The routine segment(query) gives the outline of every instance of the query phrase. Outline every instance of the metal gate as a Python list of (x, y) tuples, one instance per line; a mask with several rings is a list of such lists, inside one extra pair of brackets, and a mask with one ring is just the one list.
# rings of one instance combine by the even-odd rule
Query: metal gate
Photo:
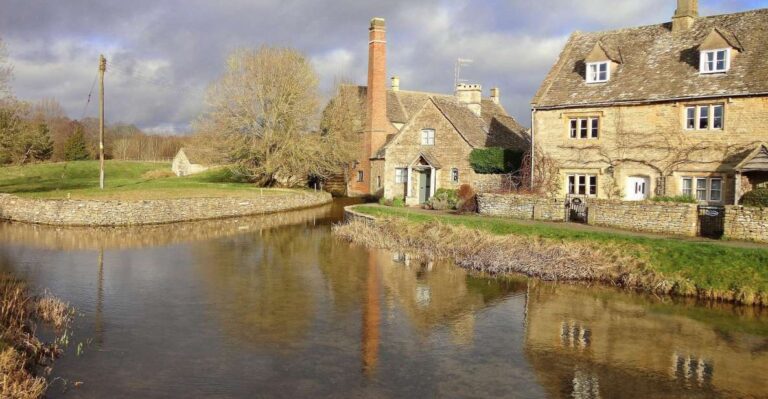
[(724, 214), (725, 208), (720, 206), (698, 206), (699, 230), (699, 235), (705, 237), (720, 239), (724, 234)]
[(588, 219), (588, 207), (587, 203), (586, 198), (582, 197), (572, 196), (566, 196), (565, 213), (565, 217), (566, 221), (570, 222), (581, 223), (587, 223)]

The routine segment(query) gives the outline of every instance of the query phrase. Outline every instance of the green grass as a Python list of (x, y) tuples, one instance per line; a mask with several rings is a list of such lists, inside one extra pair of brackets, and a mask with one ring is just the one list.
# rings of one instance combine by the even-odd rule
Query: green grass
[(401, 217), (413, 222), (423, 223), (436, 220), (444, 223), (482, 230), (497, 235), (506, 235), (510, 234), (541, 237), (547, 239), (567, 241), (586, 241), (615, 244), (626, 248), (627, 253), (644, 260), (650, 270), (671, 277), (690, 279), (698, 287), (723, 291), (745, 289), (749, 289), (755, 292), (768, 292), (768, 247), (739, 247), (725, 243), (692, 241), (681, 238), (654, 238), (637, 235), (569, 228), (567, 224), (558, 225), (554, 224), (517, 221), (509, 219), (479, 216), (428, 214), (401, 209), (366, 206), (357, 206), (356, 211), (378, 217)]
[(80, 199), (111, 199), (134, 200), (170, 198), (237, 196), (247, 197), (261, 195), (278, 195), (286, 192), (282, 190), (260, 189), (251, 184), (238, 182), (226, 168), (214, 169), (197, 175), (185, 177), (166, 177), (152, 178), (148, 172), (160, 173), (164, 171), (170, 172), (170, 163), (119, 161), (106, 161), (105, 166), (105, 190), (99, 190), (99, 165), (97, 161), (80, 161), (61, 163), (48, 163), (22, 166), (0, 167), (0, 193), (9, 193), (28, 198), (61, 199), (65, 198)]

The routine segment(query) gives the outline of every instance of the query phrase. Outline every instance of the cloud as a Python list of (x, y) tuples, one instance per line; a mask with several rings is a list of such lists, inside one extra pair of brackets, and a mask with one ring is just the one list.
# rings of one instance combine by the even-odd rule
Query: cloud
[[(225, 55), (238, 47), (257, 47), (263, 44), (295, 47), (308, 55), (321, 78), (321, 88), (326, 94), (340, 77), (364, 83), (367, 66), (367, 30), (370, 17), (386, 17), (388, 26), (388, 73), (400, 75), (403, 89), (451, 92), (453, 84), (454, 64), (457, 56), (476, 60), (464, 70), (465, 77), (488, 88), (499, 85), (504, 106), (523, 124), (529, 124), (528, 104), (571, 31), (602, 30), (668, 21), (674, 10), (675, 0), (616, 1), (612, 0), (543, 0), (535, 1), (505, 0), (392, 0), (386, 1), (340, 0), (329, 2), (310, 0), (233, 0), (222, 2), (203, 0), (145, 0), (102, 2), (83, 0), (52, 2), (41, 0), (3, 0), (0, 4), (0, 34), (6, 42), (15, 71), (14, 90), (19, 97), (31, 100), (55, 96), (72, 118), (80, 118), (96, 71), (98, 55), (103, 52), (110, 62), (107, 77), (107, 119), (131, 123), (155, 132), (185, 132), (203, 108), (205, 87), (223, 71)], [(701, 0), (702, 14), (742, 11), (766, 4), (753, 0)], [(92, 102), (89, 115), (96, 115)]]

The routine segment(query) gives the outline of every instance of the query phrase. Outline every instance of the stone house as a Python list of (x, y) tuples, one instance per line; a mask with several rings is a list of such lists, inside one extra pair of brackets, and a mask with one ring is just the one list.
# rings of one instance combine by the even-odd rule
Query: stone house
[(370, 24), (368, 86), (346, 86), (345, 90), (356, 90), (364, 99), (362, 133), (363, 146), (360, 159), (350, 168), (348, 190), (351, 195), (369, 195), (388, 198), (405, 198), (407, 205), (425, 203), (440, 188), (457, 188), (462, 184), (489, 186), (500, 182), (500, 176), (479, 175), (469, 165), (469, 154), (474, 148), (496, 147), (525, 150), (530, 147), (528, 131), (506, 113), (499, 101), (499, 89), (493, 89), (489, 98), (483, 98), (481, 85), (474, 84), (460, 84), (453, 95), (401, 90), (399, 77), (393, 77), (391, 87), (386, 87), (386, 32), (384, 19), (374, 18)]
[(203, 156), (198, 154), (197, 150), (190, 148), (181, 148), (172, 161), (172, 169), (173, 173), (180, 177), (202, 173), (210, 168), (200, 163), (192, 163), (195, 162), (202, 162)]
[(641, 200), (656, 196), (692, 196), (705, 205), (736, 204), (745, 191), (768, 184), (765, 143), (768, 139), (768, 9), (705, 17), (699, 17), (697, 0), (679, 0), (672, 21), (662, 24), (597, 33), (574, 32), (532, 101), (532, 139), (537, 150), (537, 163), (550, 165), (548, 176), (558, 194)]

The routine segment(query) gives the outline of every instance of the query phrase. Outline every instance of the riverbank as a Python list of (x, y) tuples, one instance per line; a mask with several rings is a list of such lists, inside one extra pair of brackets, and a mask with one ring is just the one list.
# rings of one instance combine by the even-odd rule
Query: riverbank
[[(54, 361), (62, 352), (61, 346), (66, 344), (67, 330), (72, 318), (73, 312), (69, 305), (49, 295), (38, 297), (33, 296), (25, 284), (5, 274), (0, 274), (0, 281), (0, 338), (0, 398), (42, 398), (48, 386), (45, 376), (40, 374), (49, 372)], [(39, 323), (51, 328), (57, 334), (53, 342), (42, 342), (36, 335)]]
[[(656, 293), (698, 297), (704, 299), (768, 306), (768, 248), (759, 246), (745, 247), (687, 240), (593, 231), (581, 231), (543, 223), (523, 223), (508, 219), (489, 217), (424, 213), (403, 209), (374, 206), (359, 206), (352, 208), (359, 216), (348, 225), (337, 227), (334, 231), (343, 238), (366, 245), (425, 254), (431, 256), (452, 258), (462, 267), (498, 274), (521, 273), (549, 280), (597, 281)], [(359, 218), (377, 218), (376, 223), (367, 223)]]

